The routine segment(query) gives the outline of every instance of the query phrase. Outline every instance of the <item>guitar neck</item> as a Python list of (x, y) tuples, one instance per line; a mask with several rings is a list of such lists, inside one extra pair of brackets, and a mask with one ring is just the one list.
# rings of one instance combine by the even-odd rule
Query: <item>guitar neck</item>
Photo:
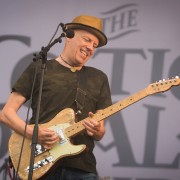
[[(148, 90), (147, 88), (144, 89), (128, 97), (123, 100), (116, 103), (96, 113), (93, 117), (95, 119), (99, 122), (104, 119), (123, 109), (140, 100), (144, 98), (149, 95)], [(74, 124), (71, 126), (67, 128), (66, 128), (65, 132), (67, 136), (68, 137), (72, 137), (78, 134), (84, 130), (85, 130), (85, 127), (83, 125), (83, 121), (89, 119), (89, 117), (88, 117), (83, 120), (79, 122)]]

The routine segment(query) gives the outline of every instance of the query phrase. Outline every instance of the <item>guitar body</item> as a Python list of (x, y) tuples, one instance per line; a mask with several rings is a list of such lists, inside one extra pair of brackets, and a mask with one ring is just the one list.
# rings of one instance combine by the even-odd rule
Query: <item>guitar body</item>
[[(52, 120), (47, 123), (39, 125), (46, 127), (55, 131), (62, 137), (62, 141), (55, 144), (51, 150), (46, 150), (42, 152), (35, 156), (35, 160), (34, 163), (36, 166), (33, 171), (33, 178), (31, 179), (39, 179), (47, 173), (55, 164), (59, 160), (64, 157), (69, 156), (76, 155), (84, 151), (86, 147), (85, 145), (73, 145), (70, 141), (65, 132), (65, 129), (75, 123), (74, 111), (71, 109), (64, 109), (64, 110), (57, 114)], [(9, 141), (9, 151), (12, 162), (16, 171), (17, 171), (19, 158), (20, 154), (23, 137), (17, 133), (13, 133)], [(21, 161), (18, 173), (21, 179), (28, 179), (28, 169), (30, 161), (31, 153), (31, 140), (26, 138), (25, 140), (23, 149), (21, 157)]]

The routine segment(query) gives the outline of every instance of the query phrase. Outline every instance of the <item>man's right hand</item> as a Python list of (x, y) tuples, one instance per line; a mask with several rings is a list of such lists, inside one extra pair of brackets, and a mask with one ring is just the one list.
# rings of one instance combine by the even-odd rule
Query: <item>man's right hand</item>
[(47, 149), (51, 149), (55, 143), (60, 141), (61, 140), (57, 133), (52, 130), (48, 129), (49, 128), (41, 127), (40, 125), (38, 132), (38, 143), (42, 145), (43, 147)]

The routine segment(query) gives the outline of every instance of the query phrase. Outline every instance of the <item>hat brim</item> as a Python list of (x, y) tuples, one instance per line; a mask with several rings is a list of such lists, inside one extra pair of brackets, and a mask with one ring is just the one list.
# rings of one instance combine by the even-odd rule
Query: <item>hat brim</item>
[(78, 23), (68, 23), (66, 24), (67, 28), (74, 29), (80, 29), (85, 30), (93, 34), (99, 39), (99, 43), (97, 47), (101, 47), (107, 44), (107, 38), (105, 34), (97, 29), (90, 26)]

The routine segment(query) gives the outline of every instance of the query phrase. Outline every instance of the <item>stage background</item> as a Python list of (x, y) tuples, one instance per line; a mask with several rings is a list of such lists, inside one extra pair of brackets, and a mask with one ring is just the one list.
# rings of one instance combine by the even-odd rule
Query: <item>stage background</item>
[[(47, 45), (60, 22), (66, 23), (71, 21), (75, 16), (82, 14), (89, 14), (98, 16), (104, 20), (104, 32), (108, 35), (109, 42), (107, 46), (97, 50), (95, 54), (88, 63), (89, 66), (93, 66), (100, 69), (105, 72), (108, 76), (111, 88), (112, 98), (114, 103), (127, 97), (145, 88), (150, 84), (162, 79), (167, 79), (180, 75), (180, 13), (179, 9), (180, 5), (180, 0), (156, 0), (152, 1), (138, 0), (97, 0), (68, 0), (64, 1), (60, 0), (53, 0), (49, 1), (39, 0), (23, 1), (25, 0), (0, 0), (0, 108), (2, 109), (11, 91), (11, 87), (22, 72), (32, 60), (32, 54), (39, 51), (41, 47)], [(107, 119), (106, 124), (107, 131), (104, 139), (96, 144), (95, 152), (97, 159), (97, 166), (100, 179), (133, 180), (180, 180), (180, 113), (179, 109), (180, 105), (180, 87), (174, 87), (166, 92), (150, 96), (132, 105)], [(0, 123), (0, 179), (4, 180), (9, 179), (7, 174), (8, 140), (12, 131)], [(62, 50), (63, 44), (57, 43), (49, 52), (49, 58), (58, 56)], [(27, 108), (25, 105), (18, 113), (25, 120)], [(62, 29), (59, 29), (57, 38), (60, 34)]]

